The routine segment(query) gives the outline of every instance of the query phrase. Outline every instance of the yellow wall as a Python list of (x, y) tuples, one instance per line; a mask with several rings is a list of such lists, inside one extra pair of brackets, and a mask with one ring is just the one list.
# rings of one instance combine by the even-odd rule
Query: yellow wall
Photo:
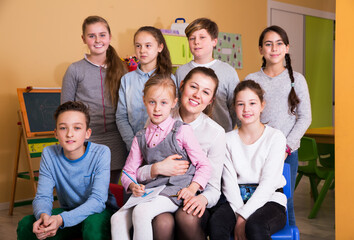
[(336, 173), (335, 193), (336, 227), (336, 239), (345, 240), (349, 240), (354, 239), (354, 231), (353, 227), (354, 217), (353, 201), (354, 197), (354, 190), (353, 192), (354, 180), (353, 176), (354, 170), (354, 156), (353, 158), (354, 134), (353, 122), (354, 114), (353, 110), (354, 106), (353, 95), (354, 85), (352, 69), (353, 69), (353, 63), (354, 49), (353, 45), (354, 33), (354, 1), (350, 0), (336, 0), (336, 44), (335, 42), (336, 51), (335, 62), (336, 60), (335, 75), (336, 82), (335, 91), (335, 99), (336, 103), (335, 116), (335, 129)]
[(335, 13), (335, 7), (336, 3), (335, 0), (276, 0), (276, 1), (285, 3), (290, 4), (297, 5), (303, 7), (310, 8), (323, 11)]
[[(1, 128), (0, 143), (0, 203), (8, 202), (11, 188), (11, 182), (16, 140), (18, 103), (16, 89), (30, 85), (40, 87), (61, 86), (62, 77), (69, 64), (82, 58), (86, 50), (81, 40), (81, 23), (86, 16), (95, 14), (105, 17), (111, 25), (113, 45), (121, 56), (125, 57), (133, 54), (132, 37), (137, 28), (144, 25), (152, 25), (159, 28), (169, 28), (176, 17), (184, 17), (189, 22), (198, 17), (208, 17), (217, 22), (221, 31), (238, 33), (242, 34), (244, 57), (244, 69), (238, 71), (240, 78), (244, 78), (249, 73), (259, 70), (261, 62), (257, 46), (258, 36), (267, 23), (266, 12), (267, 0), (225, 0), (222, 4), (214, 0), (181, 0), (172, 2), (163, 0), (152, 0), (148, 1), (138, 0), (133, 2), (112, 0), (99, 1), (91, 0), (65, 0), (57, 1), (39, 0), (33, 1), (11, 0), (2, 0), (0, 4), (0, 27), (1, 31), (0, 58), (0, 77), (2, 84), (0, 91), (0, 110), (1, 114), (0, 123)], [(19, 181), (16, 199), (31, 198), (31, 189), (28, 181)], [(25, 163), (20, 165), (21, 169), (26, 167)]]

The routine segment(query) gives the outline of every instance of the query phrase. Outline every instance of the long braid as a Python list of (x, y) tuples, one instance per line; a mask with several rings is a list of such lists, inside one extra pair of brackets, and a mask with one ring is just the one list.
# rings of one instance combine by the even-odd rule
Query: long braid
[(263, 56), (262, 59), (262, 66), (260, 67), (265, 68), (266, 66), (266, 60)]
[(290, 108), (290, 112), (295, 115), (297, 105), (301, 102), (296, 94), (294, 87), (294, 82), (295, 80), (293, 74), (293, 69), (292, 69), (290, 56), (287, 52), (287, 54), (285, 54), (286, 67), (288, 70), (289, 75), (291, 82), (291, 90), (288, 97), (288, 103)]

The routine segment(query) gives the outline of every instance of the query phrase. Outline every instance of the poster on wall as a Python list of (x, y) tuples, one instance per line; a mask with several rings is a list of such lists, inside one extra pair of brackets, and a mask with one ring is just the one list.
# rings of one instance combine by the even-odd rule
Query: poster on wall
[(218, 59), (229, 64), (233, 67), (237, 69), (242, 69), (243, 67), (242, 47), (241, 34), (219, 32), (218, 38), (218, 42), (213, 51), (213, 55), (215, 59)]

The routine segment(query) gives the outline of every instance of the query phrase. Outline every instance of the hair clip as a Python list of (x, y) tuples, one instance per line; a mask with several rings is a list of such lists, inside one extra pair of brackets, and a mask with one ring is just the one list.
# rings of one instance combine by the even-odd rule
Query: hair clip
[(295, 84), (293, 81), (291, 84), (292, 89), (293, 87), (294, 89)]

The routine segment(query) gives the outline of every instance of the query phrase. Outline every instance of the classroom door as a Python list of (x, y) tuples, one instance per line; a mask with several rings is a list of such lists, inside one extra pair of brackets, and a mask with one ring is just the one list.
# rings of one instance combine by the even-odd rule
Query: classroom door
[(271, 25), (277, 25), (283, 28), (287, 33), (290, 43), (290, 48), (289, 52), (291, 57), (293, 70), (299, 72), (304, 75), (304, 15), (280, 10), (276, 9), (271, 9)]
[(305, 76), (308, 83), (310, 93), (312, 108), (312, 123), (310, 128), (314, 128), (334, 126), (333, 116), (334, 108), (334, 95), (333, 97), (334, 89), (334, 57), (334, 21), (332, 20), (316, 17), (306, 16), (305, 21)]

